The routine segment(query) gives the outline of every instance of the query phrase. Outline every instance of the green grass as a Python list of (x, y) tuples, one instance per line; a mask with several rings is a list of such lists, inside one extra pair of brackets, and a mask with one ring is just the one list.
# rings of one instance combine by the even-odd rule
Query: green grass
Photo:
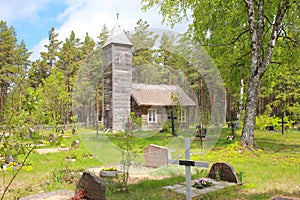
[[(191, 148), (192, 159), (196, 160), (207, 161), (211, 164), (215, 162), (227, 162), (231, 164), (237, 172), (244, 172), (243, 186), (237, 186), (225, 189), (196, 198), (196, 199), (268, 199), (273, 196), (279, 195), (296, 196), (300, 196), (300, 132), (287, 131), (284, 136), (279, 132), (257, 131), (255, 133), (256, 151), (249, 151), (242, 148), (238, 145), (238, 139), (241, 133), (240, 129), (236, 131), (236, 141), (230, 142), (226, 140), (226, 136), (231, 134), (231, 129), (223, 129), (221, 136), (213, 149), (209, 151), (210, 145), (209, 132), (208, 137), (204, 144), (204, 150), (201, 150), (197, 140), (192, 141)], [(118, 147), (122, 141), (123, 136), (116, 134), (96, 135), (94, 130), (81, 130), (80, 133), (70, 138), (64, 138), (61, 145), (64, 146), (70, 146), (71, 142), (76, 139), (80, 140), (81, 145), (79, 149), (73, 149), (56, 153), (42, 154), (34, 153), (28, 158), (32, 164), (32, 170), (23, 170), (11, 187), (10, 191), (5, 199), (12, 199), (41, 192), (46, 192), (65, 189), (75, 190), (79, 175), (73, 178), (69, 176), (75, 172), (84, 171), (90, 167), (95, 167), (109, 164), (105, 162), (111, 161), (112, 164), (121, 160), (112, 158), (120, 158), (120, 151)], [(163, 186), (175, 184), (186, 180), (178, 168), (166, 168), (166, 171), (158, 171), (155, 173), (167, 174), (172, 176), (163, 180), (146, 180), (136, 184), (130, 184), (128, 192), (120, 192), (107, 190), (107, 199), (145, 199), (149, 200), (170, 199), (185, 199), (184, 195), (182, 195), (166, 190), (162, 189)], [(177, 151), (172, 153), (172, 158), (183, 154), (183, 141), (184, 137), (180, 136), (176, 139), (170, 138), (164, 133), (156, 134), (152, 132), (147, 132), (152, 137), (146, 137), (145, 133), (139, 132), (132, 139), (132, 152), (141, 156), (136, 159), (142, 159), (143, 155), (143, 149), (149, 144), (155, 144), (165, 146), (169, 146)], [(0, 187), (7, 183), (13, 172), (0, 172)], [(193, 178), (197, 178), (208, 173), (207, 171), (200, 171), (201, 175), (194, 173)], [(70, 161), (70, 158), (76, 158), (75, 162)], [(40, 148), (48, 148), (50, 145)], [(109, 150), (113, 146), (114, 150)]]

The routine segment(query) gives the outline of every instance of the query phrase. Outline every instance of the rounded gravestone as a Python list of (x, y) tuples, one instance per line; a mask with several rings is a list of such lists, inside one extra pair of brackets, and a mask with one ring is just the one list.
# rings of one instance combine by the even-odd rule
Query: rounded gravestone
[(72, 148), (79, 148), (80, 144), (79, 140), (74, 140), (73, 142), (72, 140), (71, 147)]
[(93, 174), (89, 172), (84, 172), (79, 181), (77, 185), (76, 191), (81, 190), (86, 194), (85, 199), (90, 200), (105, 200), (106, 198), (106, 186), (105, 184), (100, 178)]
[(223, 162), (216, 162), (218, 163), (214, 163), (210, 169), (209, 174), (209, 178), (216, 179), (218, 179), (218, 175), (220, 180), (230, 182), (238, 183), (238, 178), (235, 171), (231, 165), (227, 163)]
[(49, 142), (52, 144), (56, 142), (57, 138), (57, 136), (53, 133), (52, 132), (49, 136)]
[(8, 156), (5, 160), (5, 163), (8, 164), (14, 162), (16, 162), (16, 160), (14, 159), (12, 155)]

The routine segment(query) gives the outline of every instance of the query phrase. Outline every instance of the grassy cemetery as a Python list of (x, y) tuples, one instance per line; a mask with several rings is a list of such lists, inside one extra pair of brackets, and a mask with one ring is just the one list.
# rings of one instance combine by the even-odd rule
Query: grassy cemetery
[[(207, 161), (211, 164), (217, 162), (226, 162), (231, 164), (237, 173), (239, 180), (242, 184), (233, 186), (220, 190), (196, 197), (194, 199), (267, 199), (279, 195), (296, 197), (300, 196), (299, 186), (300, 170), (300, 142), (299, 131), (287, 130), (284, 136), (278, 131), (256, 131), (256, 151), (245, 150), (239, 144), (237, 140), (230, 141), (226, 140), (226, 136), (231, 135), (231, 129), (224, 128), (220, 137), (214, 148), (206, 155), (202, 157), (193, 157), (193, 152), (197, 152), (201, 151), (199, 141), (195, 139), (191, 143), (191, 160)], [(99, 155), (92, 155), (82, 143), (81, 138), (78, 133), (72, 135), (71, 131), (67, 131), (64, 136), (53, 144), (45, 137), (44, 144), (36, 148), (30, 155), (24, 164), (23, 168), (9, 189), (5, 199), (13, 199), (28, 196), (34, 194), (44, 193), (61, 190), (70, 190), (74, 192), (79, 179), (82, 172), (91, 169), (100, 168), (106, 167), (96, 158)], [(164, 186), (177, 184), (185, 182), (184, 166), (170, 166), (164, 167), (151, 171), (151, 176), (135, 177), (131, 177), (129, 173), (128, 187), (128, 191), (123, 192), (117, 190), (121, 183), (121, 179), (117, 179), (107, 182), (106, 189), (106, 199), (184, 199), (186, 195), (177, 193), (171, 190), (163, 189)], [(150, 138), (142, 139), (133, 137), (131, 152), (142, 153), (145, 146), (152, 143), (162, 145), (167, 144), (173, 137), (165, 137), (168, 133), (157, 133)], [(1, 169), (1, 190), (7, 185), (18, 169), (20, 163), (9, 163), (5, 171)], [(194, 168), (192, 171), (192, 181), (202, 177), (208, 177), (208, 169), (204, 168)], [(121, 139), (124, 135), (119, 134), (106, 133), (108, 138), (114, 143)], [(96, 136), (96, 131), (91, 129), (82, 129), (77, 132), (86, 132), (83, 134), (93, 134), (94, 139), (100, 141), (102, 136)], [(70, 147), (73, 140), (78, 140), (81, 145), (74, 147)], [(60, 149), (56, 152), (39, 151), (39, 150)], [(240, 135), (240, 130), (235, 131), (236, 136)], [(207, 138), (203, 143), (210, 139), (208, 135)], [(4, 160), (0, 160), (2, 165)]]
[[(16, 28), (0, 18), (0, 200), (31, 200), (35, 199), (58, 200), (171, 200), (175, 199), (268, 200), (300, 200), (300, 75), (299, 0), (257, 0), (231, 1), (209, 0), (170, 1), (140, 0), (142, 12), (152, 12), (153, 7), (171, 28), (186, 22), (186, 29), (181, 33), (160, 29), (152, 29), (146, 19), (138, 19), (133, 31), (125, 30), (121, 27), (123, 20), (116, 12), (117, 25), (109, 28), (104, 23), (97, 37), (85, 31), (85, 37), (79, 36), (72, 29), (69, 36), (62, 40), (60, 30), (52, 26), (42, 43), (44, 48), (38, 48), (39, 57), (34, 60), (24, 41), (18, 39)], [(54, 12), (65, 11), (57, 17), (63, 22), (67, 15), (90, 4), (81, 2), (73, 7), (68, 2)]]

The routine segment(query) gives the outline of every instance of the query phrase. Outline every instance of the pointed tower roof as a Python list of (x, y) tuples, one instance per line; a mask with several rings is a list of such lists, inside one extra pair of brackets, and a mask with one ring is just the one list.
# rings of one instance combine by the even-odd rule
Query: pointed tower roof
[(110, 33), (110, 34), (107, 40), (103, 46), (104, 47), (112, 43), (117, 44), (121, 44), (133, 46), (133, 45), (126, 35), (123, 31), (120, 25), (118, 25), (114, 26), (114, 27)]

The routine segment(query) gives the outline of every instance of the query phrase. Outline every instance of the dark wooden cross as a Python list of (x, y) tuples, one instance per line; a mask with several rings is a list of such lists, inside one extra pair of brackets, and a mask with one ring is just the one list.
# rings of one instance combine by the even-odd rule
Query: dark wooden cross
[(284, 134), (284, 124), (288, 123), (286, 122), (285, 122), (283, 117), (282, 116), (282, 121), (277, 123), (281, 123), (282, 127), (282, 134)]
[(178, 118), (173, 115), (173, 111), (171, 111), (170, 115), (171, 113), (171, 115), (167, 118), (171, 120), (172, 131), (172, 135), (173, 137), (177, 136), (175, 133), (175, 129), (174, 120), (175, 120)]
[(199, 126), (196, 126), (196, 137), (199, 137), (200, 139), (200, 148), (203, 149), (203, 140), (206, 136), (206, 129), (203, 129), (201, 124), (201, 126), (197, 125)]

